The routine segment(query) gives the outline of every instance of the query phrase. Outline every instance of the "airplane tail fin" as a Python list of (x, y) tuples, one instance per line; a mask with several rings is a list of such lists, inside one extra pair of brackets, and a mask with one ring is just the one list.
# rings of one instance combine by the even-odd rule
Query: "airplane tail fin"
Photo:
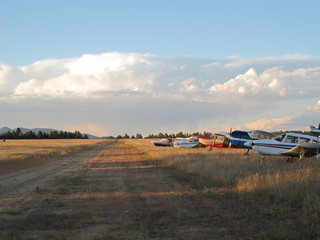
[(311, 125), (310, 128), (311, 132), (318, 134), (320, 133), (320, 123), (317, 129), (316, 127)]

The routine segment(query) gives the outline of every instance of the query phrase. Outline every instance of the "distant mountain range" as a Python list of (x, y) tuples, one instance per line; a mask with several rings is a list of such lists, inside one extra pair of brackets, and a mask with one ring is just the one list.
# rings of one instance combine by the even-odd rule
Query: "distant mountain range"
[[(40, 131), (44, 133), (49, 133), (55, 131), (60, 132), (61, 130), (46, 128), (35, 128), (31, 129), (20, 127), (19, 127), (22, 132), (22, 133), (26, 134), (25, 133), (30, 131), (35, 132), (36, 135), (39, 131)], [(7, 133), (8, 131), (12, 131), (18, 129), (16, 128), (12, 129), (7, 127), (4, 127), (0, 128), (0, 134)], [(89, 139), (99, 139), (99, 137), (89, 134), (85, 134), (87, 135)], [(85, 135), (83, 132), (82, 135)], [(64, 131), (63, 129), (62, 131)]]

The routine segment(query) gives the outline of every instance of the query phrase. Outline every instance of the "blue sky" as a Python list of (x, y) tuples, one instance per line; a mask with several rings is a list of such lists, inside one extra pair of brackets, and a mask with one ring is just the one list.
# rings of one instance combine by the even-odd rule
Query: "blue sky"
[[(69, 130), (73, 128), (99, 135), (143, 132), (144, 134), (162, 131), (217, 131), (228, 127), (277, 129), (286, 127), (300, 128), (319, 122), (320, 94), (319, 78), (320, 56), (319, 44), (320, 40), (320, 1), (311, 0), (303, 1), (258, 1), (248, 0), (210, 1), (202, 0), (124, 1), (80, 0), (76, 1), (10, 0), (0, 0), (0, 106), (2, 110), (2, 125), (10, 127), (51, 127)], [(167, 120), (168, 116), (183, 119), (178, 123)], [(65, 116), (65, 121), (61, 121), (56, 115)]]
[(188, 1), (177, 0), (173, 1), (105, 1), (101, 0), (55, 1), (31, 0), (27, 1), (15, 0), (1, 0), (1, 46), (0, 50), (2, 62), (15, 65), (29, 64), (40, 59), (72, 57), (88, 53), (98, 53), (114, 51), (148, 53), (169, 56), (193, 56), (213, 58), (222, 58), (234, 55), (249, 57), (281, 56), (290, 53), (304, 54), (319, 58), (320, 52), (318, 45), (320, 38), (319, 28), (320, 16), (318, 10), (320, 6), (320, 1), (288, 1), (284, 0), (276, 1), (236, 1), (216, 1), (212, 0)]

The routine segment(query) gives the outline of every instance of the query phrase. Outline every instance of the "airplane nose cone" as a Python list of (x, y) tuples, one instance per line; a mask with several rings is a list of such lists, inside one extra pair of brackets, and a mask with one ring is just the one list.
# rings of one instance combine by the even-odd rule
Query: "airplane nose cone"
[(253, 142), (249, 141), (248, 141), (244, 143), (245, 146), (249, 148), (253, 148), (251, 147), (255, 144)]

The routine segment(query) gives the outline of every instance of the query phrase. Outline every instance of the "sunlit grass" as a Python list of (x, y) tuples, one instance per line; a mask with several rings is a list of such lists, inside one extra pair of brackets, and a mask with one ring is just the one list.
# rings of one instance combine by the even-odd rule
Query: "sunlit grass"
[(145, 150), (148, 154), (149, 159), (156, 161), (161, 161), (162, 165), (176, 168), (177, 170), (196, 174), (211, 181), (216, 186), (230, 186), (237, 187), (239, 191), (252, 191), (258, 189), (264, 189), (279, 185), (283, 182), (299, 183), (311, 180), (320, 180), (320, 162), (315, 158), (308, 158), (296, 163), (287, 163), (285, 157), (276, 157), (270, 156), (262, 162), (260, 160), (261, 156), (252, 152), (246, 157), (246, 150), (242, 149), (224, 149), (214, 148), (211, 152), (207, 149), (180, 149), (172, 147), (156, 147), (151, 144), (150, 140), (127, 140), (128, 143)]
[(257, 202), (262, 201), (266, 201), (279, 207), (288, 208), (295, 213), (299, 212), (300, 216), (299, 221), (303, 229), (300, 231), (302, 238), (307, 237), (313, 237), (320, 233), (320, 161), (315, 158), (307, 158), (295, 163), (287, 163), (285, 157), (274, 157), (270, 156), (261, 163), (261, 156), (252, 152), (247, 156), (243, 155), (247, 150), (235, 149), (213, 149), (213, 151), (208, 151), (208, 149), (180, 149), (174, 148), (156, 147), (151, 144), (150, 140), (145, 140), (137, 141), (129, 140), (126, 142), (144, 150), (149, 153), (148, 155), (150, 160), (157, 161), (164, 166), (168, 166), (175, 171), (177, 175), (184, 175), (197, 185), (201, 185), (209, 191), (219, 189), (232, 189), (236, 192), (242, 200), (249, 199)]
[(42, 158), (44, 157), (51, 158), (68, 155), (78, 151), (85, 150), (109, 140), (83, 139), (62, 139), (48, 140), (44, 139), (42, 140), (7, 140), (4, 142), (0, 141), (0, 164), (5, 162), (6, 163), (21, 161), (28, 159)]
[[(154, 147), (150, 140), (127, 139), (121, 140), (95, 155), (81, 169), (65, 172), (44, 186), (37, 187), (20, 208), (5, 212), (0, 222), (3, 239), (25, 239), (21, 236), (27, 236), (31, 239), (70, 239), (99, 239), (158, 239), (166, 237), (158, 232), (166, 228), (169, 237), (176, 236), (180, 239), (189, 237), (187, 228), (197, 228), (201, 231), (214, 233), (217, 226), (214, 221), (222, 221), (223, 230), (240, 239), (317, 239), (320, 235), (319, 213), (320, 209), (319, 162), (315, 159), (306, 159), (297, 163), (286, 163), (286, 158), (270, 157), (260, 163), (260, 156), (253, 153), (248, 157), (244, 156), (245, 150), (237, 149), (181, 149), (170, 147)], [(71, 148), (95, 146), (106, 142), (93, 141), (91, 145), (74, 144), (66, 145), (50, 145), (47, 149)], [(157, 180), (162, 176), (166, 177), (160, 189)], [(42, 150), (34, 146), (34, 150)], [(20, 147), (26, 146), (20, 142)]]

